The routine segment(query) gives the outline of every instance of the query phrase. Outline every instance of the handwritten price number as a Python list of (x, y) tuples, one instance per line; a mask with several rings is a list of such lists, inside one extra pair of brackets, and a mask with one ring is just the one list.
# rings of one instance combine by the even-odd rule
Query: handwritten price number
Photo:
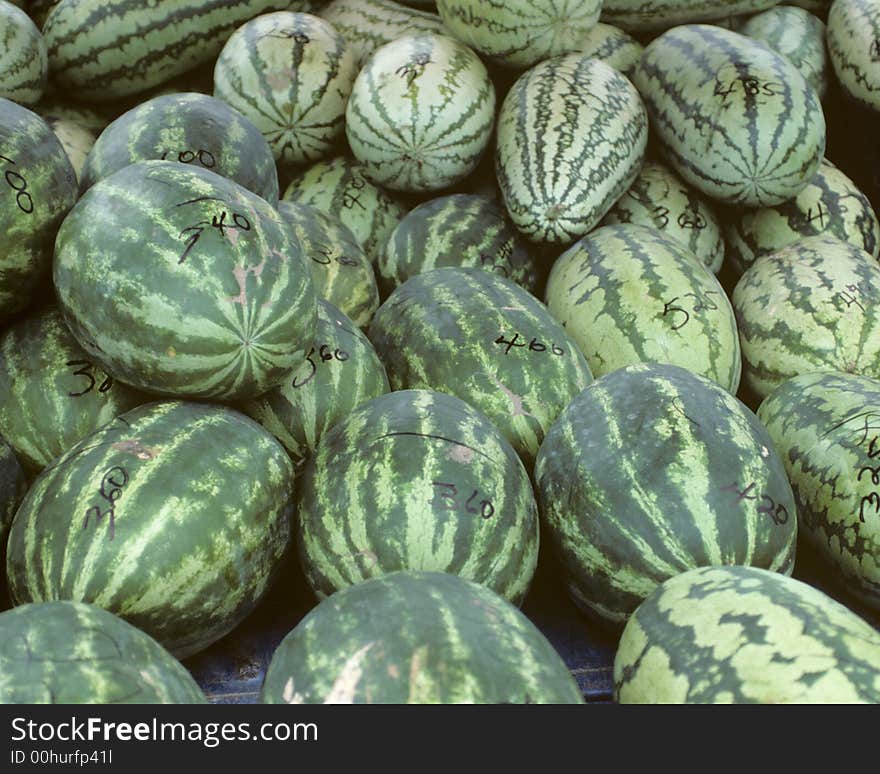
[(670, 314), (677, 313), (684, 315), (684, 319), (676, 325), (672, 325), (672, 329), (677, 331), (689, 322), (690, 318), (690, 313), (682, 306), (676, 305), (680, 298), (692, 298), (696, 302), (691, 305), (692, 312), (697, 313), (704, 310), (717, 310), (719, 306), (709, 297), (718, 294), (717, 291), (704, 291), (702, 295), (695, 293), (688, 293), (681, 296), (677, 296), (664, 304), (663, 316), (665, 317)]
[[(329, 346), (325, 344), (320, 346), (317, 353), (319, 358), (319, 362), (324, 363), (335, 360), (339, 362), (346, 362), (350, 357), (349, 353), (340, 349), (331, 350)], [(311, 368), (310, 372), (306, 378), (299, 382), (298, 377), (294, 377), (291, 386), (295, 389), (302, 388), (313, 379), (317, 371), (317, 364), (314, 359), (316, 352), (316, 348), (312, 347), (306, 358)]]
[[(784, 505), (776, 503), (772, 497), (763, 492), (760, 496), (760, 504), (757, 509), (759, 513), (764, 514), (769, 516), (776, 525), (783, 525), (787, 523), (789, 519), (789, 514)], [(737, 481), (732, 484), (721, 488), (721, 491), (729, 491), (737, 494), (736, 502), (737, 504), (745, 500), (755, 501), (759, 501), (758, 493), (754, 491), (757, 485), (753, 482), (741, 490)]]
[(247, 232), (251, 230), (251, 223), (244, 215), (237, 213), (232, 214), (232, 223), (227, 223), (226, 219), (230, 214), (225, 210), (218, 215), (213, 215), (211, 221), (205, 220), (200, 222), (181, 231), (179, 236), (182, 237), (189, 232), (193, 232), (187, 240), (185, 249), (177, 263), (182, 264), (186, 259), (188, 255), (198, 242), (207, 227), (216, 228), (223, 237), (227, 229), (233, 229)]
[[(360, 201), (360, 193), (354, 194), (346, 191), (342, 198), (343, 207), (347, 209), (352, 209), (356, 206), (363, 210), (367, 209)], [(354, 175), (350, 181), (350, 187), (359, 192), (366, 187), (366, 180), (359, 176)]]
[(345, 255), (335, 256), (332, 247), (326, 246), (318, 249), (320, 256), (314, 254), (310, 256), (313, 261), (321, 265), (330, 265), (334, 259), (342, 266), (353, 267), (359, 266), (359, 263), (354, 259), (346, 257)]
[[(72, 360), (66, 362), (66, 366), (70, 367), (79, 366), (79, 369), (73, 371), (73, 375), (85, 377), (88, 381), (88, 385), (79, 392), (67, 392), (70, 397), (79, 397), (87, 394), (93, 390), (97, 382), (92, 372), (94, 365), (86, 360)], [(98, 388), (98, 393), (106, 393), (112, 386), (113, 382), (112, 377), (107, 376)]]
[(128, 472), (120, 466), (114, 466), (105, 473), (102, 479), (99, 491), (100, 496), (109, 503), (109, 508), (106, 512), (102, 512), (100, 504), (92, 506), (87, 510), (83, 524), (84, 531), (88, 526), (90, 519), (94, 516), (96, 528), (105, 517), (108, 521), (109, 540), (113, 540), (115, 536), (115, 503), (121, 497), (123, 489), (129, 480)]
[[(436, 487), (433, 505), (442, 510), (461, 511), (461, 504), (456, 485), (449, 483), (432, 481), (432, 485)], [(490, 500), (484, 499), (475, 502), (480, 493), (475, 488), (464, 504), (464, 511), (473, 514), (479, 514), (482, 518), (487, 520), (493, 516), (495, 511), (494, 507)]]
[[(200, 165), (206, 168), (211, 169), (216, 166), (216, 160), (214, 156), (211, 152), (204, 149), (199, 149), (196, 151), (187, 150), (176, 152), (176, 157), (180, 163), (191, 163), (197, 160)], [(166, 150), (160, 158), (167, 161), (168, 156), (175, 152)]]
[(715, 95), (726, 97), (741, 88), (743, 92), (746, 96), (755, 97), (760, 95), (767, 96), (778, 96), (784, 94), (784, 86), (776, 82), (768, 82), (762, 83), (757, 79), (753, 77), (742, 77), (731, 79), (725, 82), (716, 80), (714, 92)]
[[(6, 182), (16, 193), (16, 204), (21, 211), (27, 214), (31, 214), (34, 210), (34, 206), (32, 198), (30, 194), (27, 190), (28, 184), (25, 178), (15, 170), (7, 169), (4, 174)], [(16, 162), (10, 158), (0, 155), (0, 159), (10, 165), (15, 166)]]
[[(505, 355), (509, 354), (510, 350), (514, 347), (527, 347), (529, 351), (538, 352), (547, 352), (547, 347), (544, 343), (540, 342), (534, 337), (527, 344), (524, 340), (518, 344), (519, 334), (515, 333), (513, 339), (509, 340), (505, 339), (503, 334), (493, 341), (499, 345), (506, 345)], [(564, 354), (564, 349), (552, 343), (550, 350), (554, 355), (561, 356)]]

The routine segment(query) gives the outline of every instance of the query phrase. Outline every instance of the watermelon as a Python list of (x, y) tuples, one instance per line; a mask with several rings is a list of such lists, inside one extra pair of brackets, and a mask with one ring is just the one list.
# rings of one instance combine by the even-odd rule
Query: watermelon
[(357, 74), (357, 64), (353, 50), (344, 37), (327, 22), (313, 15), (304, 13), (277, 12), (260, 16), (239, 27), (228, 40), (219, 55), (214, 70), (214, 95), (226, 101), (254, 123), (269, 143), (276, 161), (285, 166), (314, 162), (329, 155), (342, 135), (346, 105)]
[(317, 295), (337, 307), (358, 326), (366, 328), (380, 303), (379, 292), (373, 267), (368, 257), (350, 230), (337, 218), (307, 205), (283, 200), (278, 206), (278, 212), (294, 232), (301, 244), (309, 266)]
[(854, 182), (828, 160), (824, 158), (819, 170), (804, 190), (795, 198), (771, 207), (732, 210), (727, 213), (724, 231), (727, 248), (727, 264), (738, 278), (759, 256), (769, 254), (809, 236), (823, 235), (851, 243), (876, 257), (880, 251), (880, 224), (869, 200)]
[(239, 185), (201, 167), (154, 159), (131, 165), (95, 184), (80, 198), (58, 232), (53, 277), (62, 313), (81, 347), (109, 374), (137, 388), (157, 394), (234, 400), (251, 398), (279, 384), (313, 342), (317, 299), (299, 241), (272, 205)]
[(12, 101), (0, 98), (0, 232), (3, 236), (3, 249), (0, 255), (0, 324), (29, 305), (49, 275), (56, 233), (63, 219), (77, 200), (77, 183), (75, 173), (60, 141), (45, 121), (38, 115)]
[(321, 602), (284, 638), (271, 659), (262, 688), (261, 700), (266, 704), (343, 703), (410, 704), (445, 703), (583, 703), (583, 697), (568, 668), (541, 632), (515, 607), (486, 588), (456, 576), (440, 573), (402, 571), (350, 587)]
[(737, 31), (744, 35), (763, 42), (772, 49), (788, 58), (803, 76), (815, 89), (820, 99), (824, 98), (828, 85), (828, 70), (825, 40), (826, 34), (825, 25), (817, 16), (802, 8), (786, 5), (769, 9), (749, 18)]
[(647, 114), (635, 88), (622, 74), (604, 62), (576, 53), (541, 62), (518, 78), (504, 100), (499, 114), (495, 157), (498, 182), (506, 208), (515, 226), (532, 241), (566, 245), (593, 229), (634, 180), (643, 161), (648, 135)]
[(46, 45), (39, 30), (29, 16), (21, 9), (4, 0), (0, 0), (0, 97), (15, 101), (22, 105), (34, 105), (41, 97), (47, 86), (48, 74), (48, 57)]
[(586, 35), (580, 36), (573, 50), (578, 52), (585, 56), (596, 58), (601, 60), (618, 70), (629, 78), (632, 74), (644, 51), (643, 46), (635, 39), (627, 33), (615, 26), (600, 22), (595, 25)]
[(413, 34), (426, 33), (449, 34), (440, 17), (435, 13), (408, 7), (392, 0), (333, 0), (318, 12), (319, 16), (330, 23), (352, 46), (359, 69), (376, 49), (399, 38)]
[(440, 16), (453, 35), (493, 61), (509, 67), (528, 68), (543, 60), (561, 55), (577, 49), (581, 41), (588, 35), (598, 22), (604, 0), (580, 0), (574, 4), (566, 0), (506, 0), (502, 4), (491, 0), (438, 0), (437, 7)]
[(326, 301), (319, 301), (315, 343), (301, 362), (281, 385), (242, 406), (243, 410), (276, 436), (284, 445), (299, 470), (314, 451), (322, 436), (337, 422), (342, 420), (359, 405), (390, 390), (385, 370), (369, 340), (346, 315)]
[(837, 372), (803, 374), (785, 381), (764, 400), (757, 415), (767, 428), (783, 460), (796, 497), (800, 535), (814, 547), (835, 575), (843, 579), (845, 587), (873, 609), (880, 611), (880, 470), (874, 459), (880, 452), (880, 381), (860, 375)]
[(279, 185), (274, 158), (267, 142), (252, 123), (222, 100), (200, 93), (181, 93), (161, 96), (145, 101), (116, 119), (101, 133), (87, 159), (81, 181), (82, 191), (126, 166), (145, 160), (160, 159), (199, 166), (231, 179), (273, 204), (278, 201)]
[(292, 465), (282, 445), (253, 420), (227, 407), (177, 401), (146, 404), (123, 414), (80, 442), (46, 468), (36, 479), (14, 517), (8, 542), (7, 569), (10, 592), (16, 604), (67, 599), (94, 604), (112, 612), (149, 634), (180, 659), (198, 652), (229, 632), (250, 613), (266, 590), (289, 548), (292, 512)]
[(46, 118), (47, 123), (56, 135), (62, 146), (74, 171), (77, 181), (81, 180), (81, 174), (87, 158), (97, 139), (96, 134), (87, 128), (74, 121), (64, 119)]
[(712, 271), (717, 274), (721, 269), (724, 259), (725, 247), (721, 223), (710, 202), (678, 177), (670, 167), (659, 161), (647, 160), (629, 189), (614, 205), (602, 221), (601, 226), (628, 223), (652, 227), (664, 232), (678, 241), (696, 255)]
[(760, 42), (733, 32), (709, 25), (684, 25), (668, 31), (648, 45), (633, 78), (645, 103), (654, 132), (667, 159), (683, 179), (707, 195), (725, 203), (750, 206), (773, 206), (796, 196), (817, 172), (825, 147), (825, 119), (817, 93), (790, 61)]
[(27, 471), (35, 474), (83, 438), (120, 414), (148, 401), (146, 396), (112, 378), (88, 359), (65, 325), (57, 309), (48, 308), (17, 322), (0, 335), (0, 432), (13, 447)]
[(880, 378), (880, 267), (874, 257), (859, 248), (832, 238), (816, 236), (806, 238), (776, 252), (757, 259), (736, 284), (732, 296), (742, 348), (744, 382), (759, 398), (763, 398), (788, 378), (813, 371), (834, 370)]
[(827, 28), (827, 43), (830, 60), (844, 93), (856, 101), (876, 111), (880, 111), (880, 7), (875, 0), (834, 0), (829, 10)]
[(455, 396), (423, 390), (402, 390), (375, 398), (341, 419), (320, 441), (314, 456), (308, 462), (297, 488), (298, 545), (306, 578), (319, 599), (343, 588), (399, 570), (421, 570), (453, 573), (481, 584), (517, 605), (525, 598), (538, 560), (538, 512), (528, 475), (513, 448), (488, 418)]
[(0, 546), (5, 545), (7, 534), (17, 508), (26, 491), (27, 485), (25, 474), (11, 446), (4, 438), (0, 435)]
[(614, 661), (615, 699), (621, 703), (816, 703), (880, 703), (880, 631), (814, 587), (788, 577), (754, 567), (703, 567), (674, 577), (661, 586), (639, 608), (625, 627)]
[(37, 604), (26, 604), (0, 614), (0, 701), (4, 704), (204, 704), (207, 699), (188, 671), (150, 636), (101, 608), (80, 602), (55, 601)]
[(230, 35), (243, 23), (260, 14), (278, 10), (308, 11), (318, 4), (307, 0), (207, 0), (61, 0), (50, 13), (43, 27), (49, 58), (50, 74), (57, 85), (88, 101), (108, 101), (139, 93), (210, 61), (217, 55)]
[(610, 24), (618, 26), (627, 31), (653, 31), (701, 21), (721, 21), (732, 16), (751, 13), (777, 5), (781, 0), (603, 0), (601, 19)]
[(358, 74), (346, 109), (345, 132), (353, 155), (363, 164), (366, 175), (376, 183), (395, 191), (425, 192), (443, 189), (466, 178), (476, 167), (491, 139), (494, 124), (495, 90), (486, 68), (476, 54), (463, 44), (447, 36), (426, 33), (403, 37), (376, 50)]
[(433, 199), (418, 206), (407, 214), (393, 231), (378, 261), (379, 278), (385, 291), (389, 292), (413, 276), (443, 266), (479, 267), (510, 279), (533, 293), (537, 290), (540, 272), (534, 249), (511, 224), (502, 205), (488, 195), (454, 194)]
[(739, 387), (742, 363), (735, 315), (722, 286), (701, 260), (669, 235), (645, 226), (624, 224), (600, 227), (577, 242), (554, 262), (546, 288), (547, 308), (573, 338), (585, 355), (595, 377), (628, 365), (643, 362), (660, 362), (678, 365), (712, 379), (734, 395)]
[(426, 389), (449, 393), (465, 400), (492, 420), (530, 468), (545, 433), (565, 406), (593, 379), (589, 367), (577, 345), (537, 299), (513, 282), (481, 269), (446, 267), (415, 276), (396, 289), (379, 308), (367, 333), (385, 366), (392, 389)]
[(622, 624), (659, 583), (696, 566), (735, 564), (754, 565), (790, 575), (794, 566), (797, 530), (795, 503), (782, 460), (766, 430), (748, 408), (715, 383), (674, 365), (638, 364), (598, 378), (569, 404), (546, 435), (535, 464), (535, 483), (544, 533), (559, 559), (570, 596), (581, 609), (611, 624)]
[(388, 237), (408, 210), (403, 203), (369, 180), (362, 165), (347, 157), (338, 157), (329, 161), (319, 162), (293, 178), (283, 195), (283, 200), (312, 206), (324, 213), (338, 218), (354, 235), (371, 261), (375, 263)]

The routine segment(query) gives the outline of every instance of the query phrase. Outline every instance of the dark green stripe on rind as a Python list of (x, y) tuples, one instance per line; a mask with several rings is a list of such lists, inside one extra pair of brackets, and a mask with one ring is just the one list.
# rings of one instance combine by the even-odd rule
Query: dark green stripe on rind
[(853, 98), (875, 110), (880, 110), (880, 7), (871, 0), (835, 0), (829, 11), (826, 38), (831, 63), (843, 90)]
[(91, 362), (66, 327), (59, 312), (53, 308), (24, 319), (7, 329), (0, 338), (0, 432), (14, 448), (23, 465), (32, 473), (36, 473), (83, 438), (120, 414), (146, 401), (146, 396), (113, 379)]
[(501, 64), (521, 69), (528, 68), (544, 60), (577, 50), (581, 42), (598, 23), (603, 0), (504, 0), (437, 0), (438, 13), (453, 35), (489, 58)]
[(781, 459), (765, 429), (745, 406), (712, 382), (675, 366), (650, 364), (626, 367), (597, 380), (571, 402), (545, 437), (535, 465), (535, 480), (545, 533), (562, 562), (569, 592), (578, 605), (613, 623), (622, 623), (659, 583), (687, 569), (703, 565), (750, 564), (790, 574), (794, 566), (797, 526), (794, 499)]
[(593, 379), (590, 370), (577, 345), (536, 298), (510, 281), (479, 269), (441, 268), (412, 278), (393, 292), (375, 315), (368, 334), (386, 368), (393, 389), (429, 389), (456, 395), (487, 415), (518, 452), (529, 469), (545, 433), (565, 406)]
[(254, 125), (236, 110), (220, 99), (196, 92), (161, 96), (146, 101), (119, 117), (102, 132), (88, 157), (81, 180), (81, 189), (85, 191), (96, 182), (131, 164), (152, 159), (162, 159), (200, 166), (235, 181), (273, 204), (278, 201), (279, 185), (275, 161), (268, 144)]
[(791, 62), (759, 42), (713, 25), (685, 25), (668, 31), (648, 45), (633, 78), (648, 111), (652, 129), (669, 161), (686, 181), (708, 195), (726, 203), (751, 206), (774, 205), (796, 196), (816, 173), (825, 149), (825, 120), (816, 90), (806, 82)]
[(265, 430), (244, 415), (224, 407), (166, 401), (135, 408), (89, 436), (44, 470), (33, 484), (14, 519), (8, 543), (7, 570), (11, 595), (16, 603), (62, 599), (89, 602), (113, 612), (154, 637), (179, 658), (195, 653), (225, 635), (255, 608), (287, 551), (291, 528), (292, 466), (283, 447)]
[(514, 228), (501, 205), (490, 196), (455, 194), (431, 200), (418, 206), (404, 217), (389, 237), (378, 263), (379, 275), (385, 290), (389, 292), (413, 276), (443, 266), (480, 267), (510, 279), (531, 292), (536, 290), (540, 274), (533, 248)]
[(456, 397), (435, 392), (403, 390), (375, 398), (340, 420), (321, 440), (297, 485), (298, 547), (309, 586), (322, 598), (350, 585), (399, 570), (422, 570), (453, 573), (488, 587), (517, 605), (527, 593), (538, 559), (538, 513), (529, 478), (515, 451), (487, 418)]
[(62, 220), (77, 200), (76, 176), (62, 145), (48, 124), (39, 116), (14, 102), (0, 98), (0, 233), (3, 237), (0, 253), (0, 323), (25, 308), (48, 278), (51, 265), (55, 237)]
[(288, 225), (269, 203), (233, 182), (199, 167), (167, 161), (145, 161), (125, 168), (94, 185), (81, 197), (58, 233), (53, 276), (62, 311), (78, 342), (108, 373), (133, 386), (156, 394), (233, 400), (253, 398), (280, 383), (313, 343), (317, 299), (301, 246)]
[(781, 0), (603, 0), (601, 20), (630, 31), (661, 30), (679, 25), (705, 21), (717, 21), (733, 15), (752, 13), (778, 4)]
[(59, 601), (40, 604), (26, 604), (0, 614), (0, 704), (199, 704), (206, 703), (206, 698), (188, 671), (151, 637), (101, 608), (77, 602)]
[(310, 14), (279, 12), (258, 16), (240, 27), (231, 35), (219, 55), (214, 70), (214, 94), (242, 113), (261, 131), (271, 147), (275, 159), (284, 166), (314, 162), (330, 154), (343, 132), (346, 105), (358, 72), (354, 51), (343, 36), (326, 21)]
[(465, 45), (447, 36), (432, 34), (421, 34), (401, 38), (375, 51), (358, 75), (346, 108), (345, 131), (353, 155), (363, 164), (365, 173), (375, 182), (392, 190), (422, 192), (446, 188), (466, 178), (477, 166), (491, 139), (495, 115), (495, 88), (481, 59)]
[(831, 704), (861, 702), (875, 704), (880, 702), (880, 634), (868, 623), (814, 587), (778, 574), (750, 567), (715, 567), (694, 570), (669, 580), (650, 597), (631, 618), (621, 638), (614, 662), (615, 697), (619, 703), (812, 703)]
[(349, 318), (327, 302), (318, 303), (318, 313), (315, 343), (303, 360), (278, 387), (244, 405), (243, 410), (261, 424), (282, 442), (297, 466), (301, 466), (314, 451), (323, 434), (358, 406), (391, 390), (385, 371), (371, 343)]
[(693, 253), (662, 232), (643, 226), (627, 224), (601, 227), (577, 242), (555, 262), (547, 284), (546, 294), (549, 311), (564, 326), (586, 356), (595, 377), (627, 365), (642, 362), (660, 362), (678, 365), (712, 379), (734, 395), (739, 385), (742, 365), (735, 315), (721, 284)]
[(572, 50), (587, 56), (602, 60), (630, 78), (644, 51), (643, 47), (638, 41), (622, 30), (610, 24), (598, 23), (586, 35), (579, 38)]
[(0, 97), (12, 100), (22, 105), (34, 105), (41, 97), (46, 87), (48, 78), (48, 57), (46, 44), (39, 30), (25, 12), (4, 0), (0, 0)]
[(311, 206), (289, 201), (281, 201), (278, 206), (279, 213), (292, 229), (302, 245), (304, 255), (309, 266), (317, 295), (337, 307), (362, 329), (368, 325), (380, 302), (379, 292), (373, 267), (368, 257), (353, 234), (336, 216), (327, 214)]
[(263, 703), (308, 703), (583, 703), (583, 697), (568, 668), (544, 636), (521, 612), (489, 590), (452, 575), (436, 573), (400, 572), (343, 590), (318, 605), (283, 640), (270, 663), (262, 691)]
[(880, 378), (880, 267), (871, 255), (852, 245), (828, 237), (809, 237), (771, 254), (760, 257), (742, 276), (731, 295), (742, 347), (744, 382), (762, 399), (783, 381), (797, 375), (814, 371), (841, 371)]
[(815, 176), (797, 197), (775, 206), (756, 209), (731, 209), (726, 212), (725, 236), (727, 247), (727, 262), (738, 277), (759, 257), (774, 252), (805, 237), (823, 235), (849, 242), (876, 257), (880, 248), (880, 224), (868, 198), (850, 179), (827, 159), (824, 159)]
[(880, 381), (859, 375), (832, 372), (801, 375), (784, 382), (761, 404), (758, 415), (767, 428), (784, 460), (798, 506), (800, 534), (816, 548), (832, 570), (856, 596), (876, 610), (880, 610), (880, 494), (878, 487), (880, 468), (875, 458), (880, 452)]
[(571, 54), (542, 62), (522, 75), (509, 91), (499, 112), (495, 160), (498, 183), (506, 208), (516, 227), (532, 241), (566, 245), (590, 231), (633, 182), (643, 161), (648, 134), (647, 116), (637, 91), (625, 77), (605, 63), (580, 54)]

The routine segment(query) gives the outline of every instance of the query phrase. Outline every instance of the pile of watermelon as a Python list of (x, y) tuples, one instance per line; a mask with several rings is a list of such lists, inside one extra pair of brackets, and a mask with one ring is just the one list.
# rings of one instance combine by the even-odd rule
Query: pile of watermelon
[[(583, 687), (524, 605), (540, 572), (614, 643), (613, 698), (620, 702), (880, 702), (880, 77), (880, 0), (638, 0), (412, 0), (39, 0), (0, 2), (0, 537), (5, 555), (5, 612), (0, 613), (0, 702), (204, 702), (190, 660), (251, 621), (270, 592), (282, 600), (292, 577), (307, 590), (310, 610), (274, 644), (259, 696), (264, 703), (582, 703)], [(820, 572), (802, 573), (804, 555)]]

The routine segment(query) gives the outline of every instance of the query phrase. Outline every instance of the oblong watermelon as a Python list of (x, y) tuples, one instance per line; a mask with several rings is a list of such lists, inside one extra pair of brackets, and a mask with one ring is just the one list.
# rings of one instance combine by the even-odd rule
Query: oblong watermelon
[(705, 565), (750, 564), (790, 575), (794, 566), (797, 522), (794, 498), (781, 460), (768, 433), (750, 410), (714, 382), (672, 365), (644, 364), (623, 368), (597, 379), (568, 405), (546, 436), (535, 464), (535, 481), (545, 535), (561, 561), (569, 593), (578, 606), (614, 624), (622, 624), (658, 584), (683, 571)]
[(820, 703), (880, 703), (880, 631), (814, 587), (782, 575), (757, 568), (737, 566), (694, 569), (669, 580), (641, 605), (625, 627), (614, 661), (615, 698), (619, 703)]
[(880, 474), (880, 463), (875, 459), (880, 453), (880, 380), (838, 371), (800, 375), (785, 381), (760, 404), (758, 417), (767, 428), (784, 462), (797, 502), (799, 534), (814, 547), (834, 574), (843, 580), (845, 587), (873, 609), (880, 611)]
[(497, 275), (477, 269), (443, 267), (411, 278), (391, 294), (374, 316), (368, 334), (386, 368), (392, 389), (430, 389), (455, 395), (490, 417), (530, 467), (545, 433), (562, 409), (593, 379), (589, 367), (577, 345), (537, 299), (516, 284)]
[(342, 703), (412, 704), (425, 703), (583, 703), (583, 697), (568, 668), (541, 632), (515, 607), (484, 587), (453, 575), (410, 571), (373, 579), (341, 591), (319, 604), (286, 636), (273, 655), (262, 687), (261, 700), (267, 704)]
[(318, 298), (298, 240), (274, 207), (237, 184), (208, 170), (177, 162), (153, 160), (128, 166), (92, 186), (79, 200), (58, 232), (54, 266), (54, 283), (62, 312), (80, 346), (112, 376), (141, 389), (163, 395), (237, 400), (254, 397), (278, 384), (313, 343)]
[(0, 704), (165, 704), (174, 703), (197, 704), (206, 703), (205, 696), (188, 671), (150, 636), (101, 608), (80, 602), (56, 601), (37, 604), (26, 604), (0, 614)]
[[(517, 605), (527, 593), (538, 560), (538, 513), (529, 478), (515, 451), (488, 418), (456, 397), (424, 390), (402, 390), (375, 398), (342, 418), (320, 441), (301, 478), (297, 488), (298, 545), (307, 581), (321, 599), (347, 586), (399, 570), (447, 571), (484, 585)], [(331, 479), (345, 484), (328, 488)]]
[(255, 608), (287, 552), (291, 533), (293, 467), (283, 447), (267, 431), (241, 413), (222, 406), (170, 401), (143, 405), (120, 416), (80, 442), (46, 468), (31, 486), (13, 521), (8, 543), (7, 572), (11, 596), (16, 604), (64, 599), (91, 603), (113, 612), (154, 637), (179, 659), (191, 655), (225, 635)]
[(829, 9), (826, 40), (832, 66), (845, 93), (855, 100), (876, 111), (880, 111), (880, 41), (880, 7), (872, 0), (835, 0)]

